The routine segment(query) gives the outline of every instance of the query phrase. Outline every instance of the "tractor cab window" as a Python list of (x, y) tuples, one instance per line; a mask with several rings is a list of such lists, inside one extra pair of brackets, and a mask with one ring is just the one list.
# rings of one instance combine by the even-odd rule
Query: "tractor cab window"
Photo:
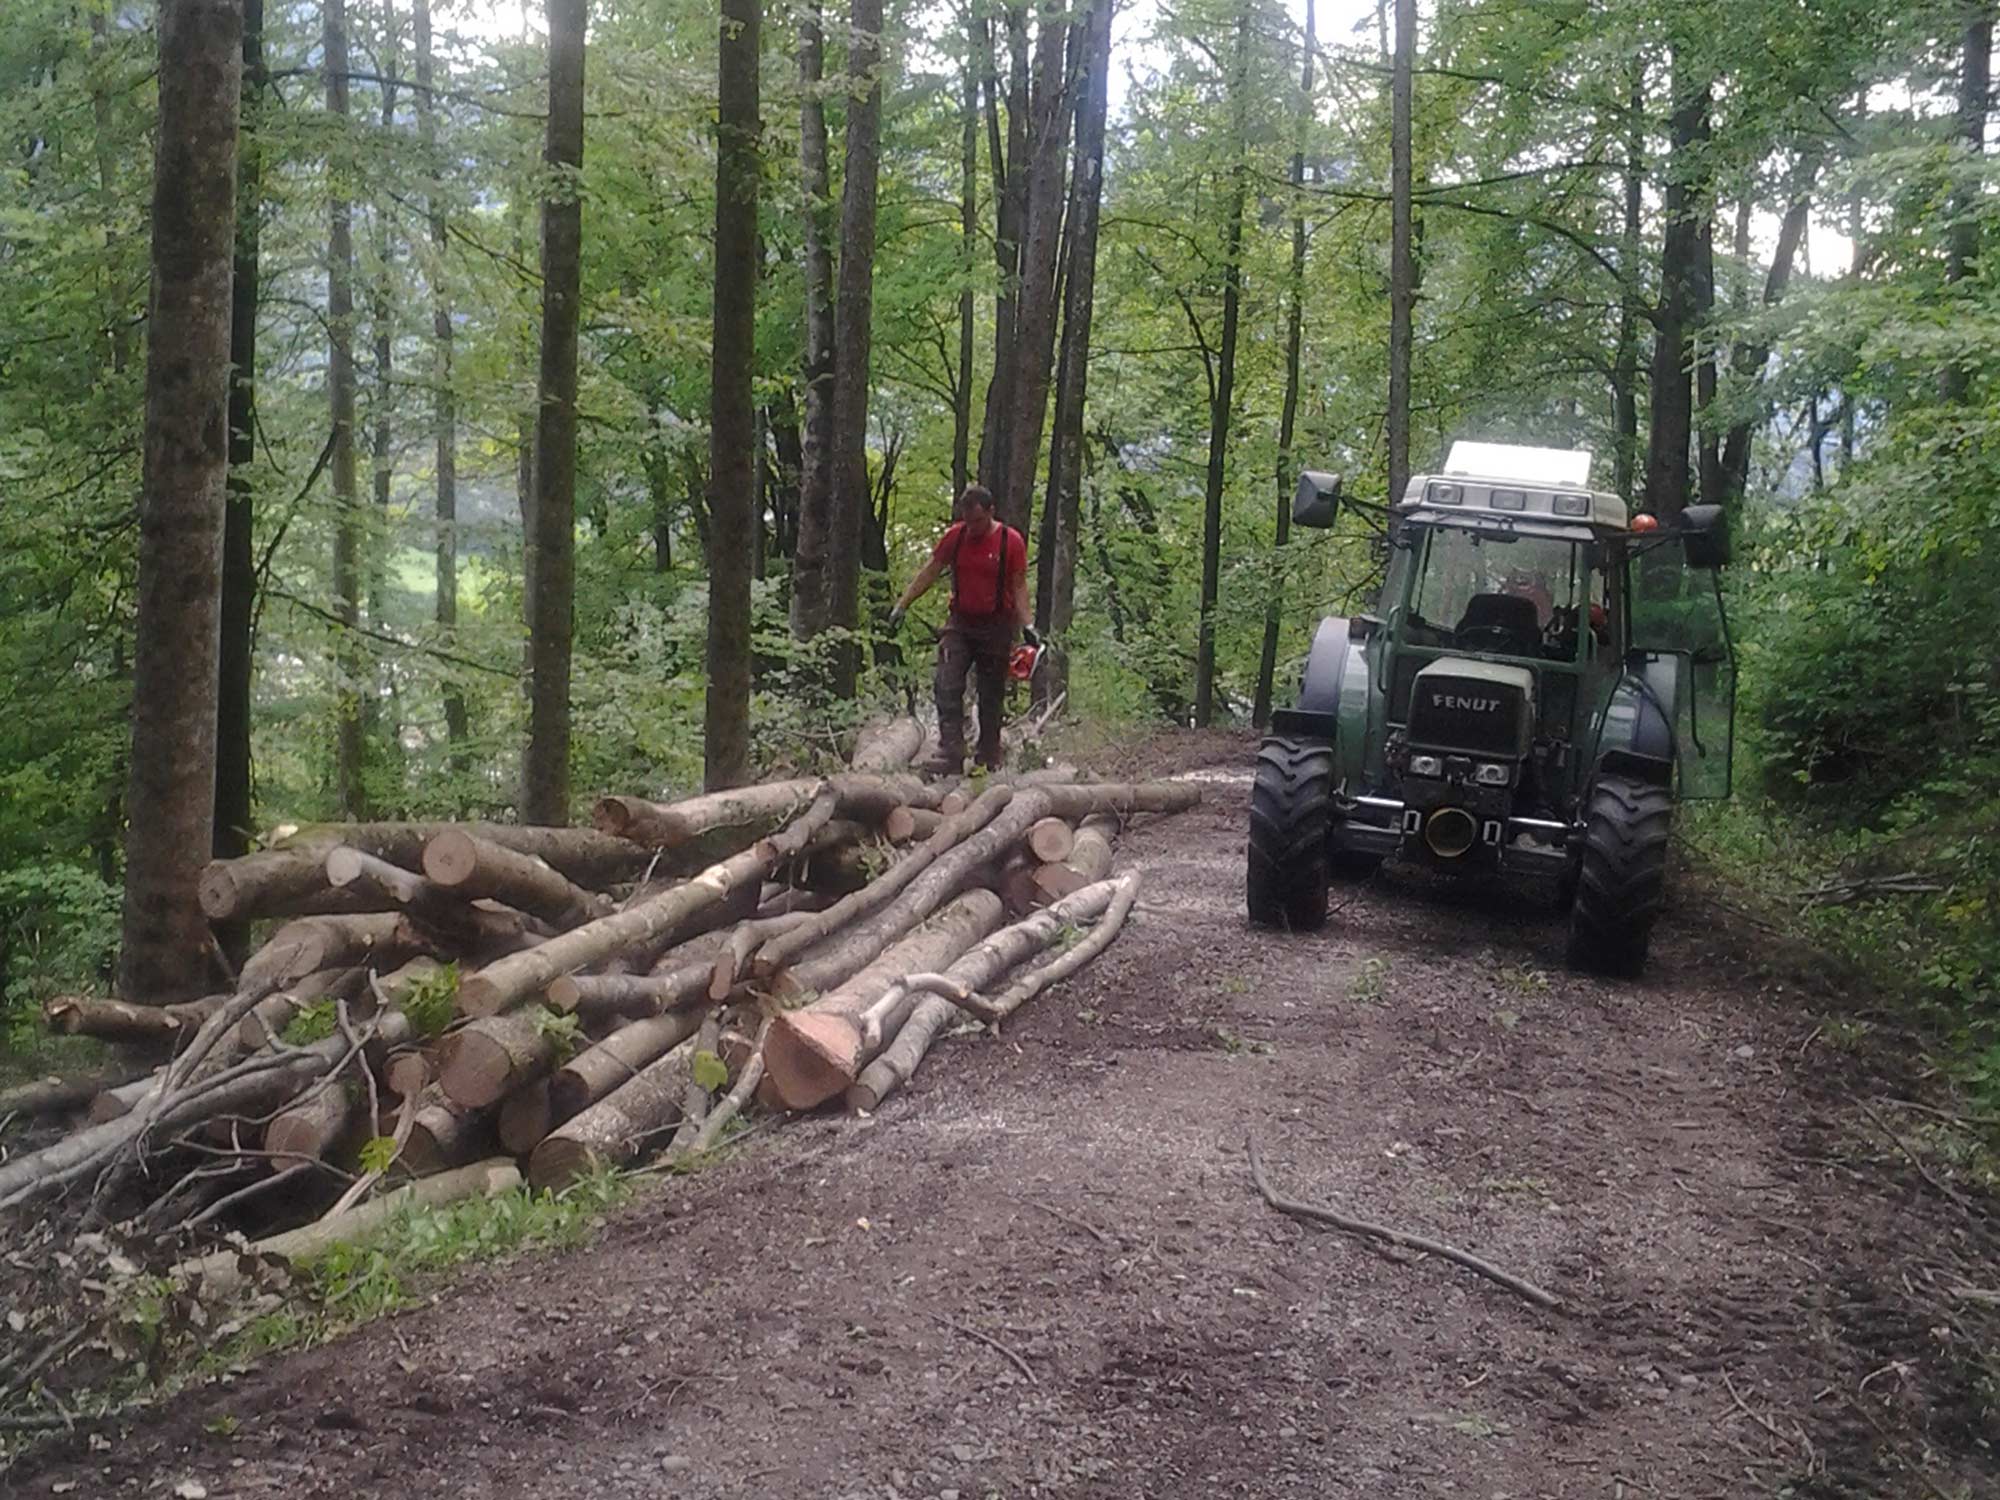
[(1416, 541), (1407, 627), (1411, 641), (1454, 649), (1564, 661), (1576, 659), (1580, 611), (1595, 601), (1589, 591), (1589, 568), (1581, 547), (1572, 541), (1536, 535), (1440, 526), (1428, 528)]

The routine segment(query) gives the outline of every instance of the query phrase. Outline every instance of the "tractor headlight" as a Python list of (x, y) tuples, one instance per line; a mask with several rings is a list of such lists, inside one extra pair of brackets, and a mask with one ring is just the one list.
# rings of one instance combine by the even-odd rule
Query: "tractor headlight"
[(1441, 759), (1436, 755), (1419, 754), (1410, 756), (1408, 767), (1410, 774), (1434, 778), (1442, 775), (1443, 767)]
[(1482, 763), (1477, 766), (1474, 779), (1479, 785), (1496, 786), (1505, 786), (1511, 782), (1511, 768), (1505, 764), (1495, 763)]

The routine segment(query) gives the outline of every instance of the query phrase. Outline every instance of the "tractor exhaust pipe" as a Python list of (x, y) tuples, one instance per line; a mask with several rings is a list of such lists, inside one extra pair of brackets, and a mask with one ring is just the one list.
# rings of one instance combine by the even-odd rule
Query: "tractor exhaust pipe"
[(1454, 859), (1462, 856), (1474, 847), (1478, 838), (1478, 824), (1471, 814), (1456, 807), (1443, 807), (1433, 811), (1424, 825), (1424, 839), (1431, 851), (1440, 858)]

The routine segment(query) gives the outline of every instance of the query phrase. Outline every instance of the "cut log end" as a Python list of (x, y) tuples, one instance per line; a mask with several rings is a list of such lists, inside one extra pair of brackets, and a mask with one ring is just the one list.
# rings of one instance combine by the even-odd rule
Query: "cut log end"
[(422, 860), (425, 875), (438, 885), (453, 886), (463, 884), (473, 876), (478, 866), (478, 853), (475, 839), (464, 830), (448, 829), (438, 834), (425, 845)]
[(496, 1014), (506, 1007), (510, 997), (504, 989), (475, 973), (461, 980), (456, 1001), (456, 1009), (460, 1015), (470, 1017), (483, 1017)]
[(498, 1135), (503, 1148), (512, 1155), (527, 1156), (544, 1140), (555, 1123), (548, 1080), (537, 1080), (508, 1096), (498, 1115)]
[(528, 1174), (530, 1186), (538, 1190), (557, 1190), (589, 1174), (598, 1165), (599, 1157), (591, 1145), (552, 1134), (537, 1145), (530, 1156)]
[(862, 1037), (851, 1019), (805, 1009), (788, 1013), (775, 1021), (765, 1042), (766, 1085), (785, 1109), (808, 1110), (842, 1094), (858, 1068)]
[(1050, 817), (1039, 821), (1030, 829), (1024, 842), (1026, 847), (1036, 859), (1044, 863), (1067, 860), (1075, 846), (1075, 835), (1069, 824), (1060, 818)]
[(550, 982), (545, 992), (546, 1003), (552, 1009), (565, 1014), (576, 1011), (582, 997), (582, 988), (577, 982), (575, 976), (563, 975)]

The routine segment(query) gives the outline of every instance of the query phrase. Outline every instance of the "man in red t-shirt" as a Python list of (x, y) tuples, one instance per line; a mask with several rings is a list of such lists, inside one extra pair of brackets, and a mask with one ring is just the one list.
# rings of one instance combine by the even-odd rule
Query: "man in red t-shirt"
[(946, 530), (925, 566), (916, 574), (890, 613), (891, 629), (899, 627), (907, 611), (948, 569), (953, 576), (950, 613), (939, 641), (935, 689), (941, 749), (932, 770), (955, 775), (964, 769), (964, 696), (968, 675), (976, 673), (979, 729), (978, 763), (996, 770), (1001, 763), (1001, 726), (1009, 661), (1017, 628), (1034, 641), (1026, 584), (1026, 547), (1022, 535), (995, 518), (993, 496), (985, 487), (973, 483), (959, 497), (956, 522)]

